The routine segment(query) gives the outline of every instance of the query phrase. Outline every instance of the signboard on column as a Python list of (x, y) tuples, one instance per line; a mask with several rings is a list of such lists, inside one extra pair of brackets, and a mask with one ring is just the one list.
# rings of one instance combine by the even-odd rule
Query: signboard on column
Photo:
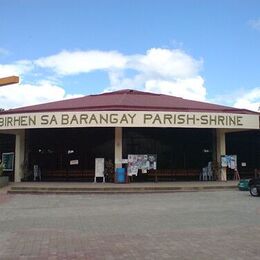
[(95, 175), (94, 182), (96, 182), (96, 178), (103, 178), (103, 182), (105, 182), (104, 171), (104, 158), (96, 158), (95, 161)]

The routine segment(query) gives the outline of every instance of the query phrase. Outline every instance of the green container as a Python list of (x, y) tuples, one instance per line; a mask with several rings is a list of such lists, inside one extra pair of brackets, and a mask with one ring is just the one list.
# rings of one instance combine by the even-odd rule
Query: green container
[(248, 191), (249, 189), (248, 184), (250, 179), (241, 179), (239, 182), (238, 187), (240, 191)]

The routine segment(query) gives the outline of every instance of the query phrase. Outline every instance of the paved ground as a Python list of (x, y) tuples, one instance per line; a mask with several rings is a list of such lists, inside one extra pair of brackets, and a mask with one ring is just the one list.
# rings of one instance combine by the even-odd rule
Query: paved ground
[(0, 192), (0, 259), (6, 260), (11, 259), (85, 259), (178, 259), (222, 259), (260, 259), (260, 198), (250, 197), (248, 192), (232, 191), (217, 191), (213, 192), (195, 192), (164, 194), (135, 194), (101, 195), (10, 195)]

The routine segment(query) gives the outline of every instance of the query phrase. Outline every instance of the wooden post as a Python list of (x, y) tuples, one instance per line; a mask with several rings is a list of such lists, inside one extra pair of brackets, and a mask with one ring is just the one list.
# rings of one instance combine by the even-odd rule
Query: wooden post
[(19, 83), (19, 77), (15, 76), (12, 76), (8, 77), (0, 78), (0, 88), (1, 86), (5, 86), (7, 85)]

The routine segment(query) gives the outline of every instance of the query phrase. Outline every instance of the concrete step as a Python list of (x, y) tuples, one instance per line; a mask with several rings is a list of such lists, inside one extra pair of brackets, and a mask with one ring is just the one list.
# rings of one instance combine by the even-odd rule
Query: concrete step
[(78, 187), (46, 187), (14, 186), (9, 189), (7, 193), (14, 194), (105, 194), (128, 193), (161, 193), (180, 192), (209, 191), (224, 190), (237, 189), (237, 186), (232, 185), (218, 186), (214, 186), (191, 186), (175, 187), (171, 186), (167, 187), (159, 187), (161, 186), (155, 187), (122, 187), (124, 186), (118, 187), (84, 187), (86, 188)]
[(9, 190), (8, 193), (11, 194), (70, 194), (74, 195), (83, 194), (128, 194), (155, 193), (167, 193), (180, 192), (180, 189), (179, 191), (169, 190), (149, 190), (138, 190), (114, 191), (87, 191), (89, 190), (83, 191), (71, 191), (53, 190), (49, 191), (45, 190), (28, 190), (24, 191), (20, 190)]

